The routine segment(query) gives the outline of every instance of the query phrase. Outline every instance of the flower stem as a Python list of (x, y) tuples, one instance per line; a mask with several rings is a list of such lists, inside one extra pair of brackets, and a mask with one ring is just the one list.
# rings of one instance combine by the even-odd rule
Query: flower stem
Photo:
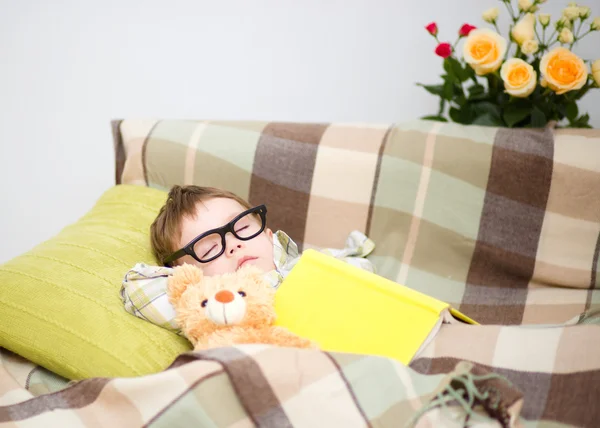
[(516, 19), (511, 6), (510, 7), (510, 3), (508, 2), (503, 1), (504, 5), (505, 4), (508, 11), (513, 21), (513, 23), (516, 22)]
[(574, 37), (574, 38), (576, 41), (579, 37), (579, 33), (583, 24), (583, 20), (580, 20), (579, 25), (576, 31), (574, 33), (573, 31)]
[(459, 36), (452, 46), (452, 50), (454, 53), (455, 49), (455, 48), (459, 41), (461, 40), (462, 36), (459, 35)]
[(578, 41), (582, 39), (582, 38), (586, 36), (590, 33), (592, 32), (592, 30), (588, 30), (588, 31), (584, 33), (580, 36), (577, 36), (576, 40)]
[(534, 25), (534, 31), (537, 38), (537, 39), (543, 43), (543, 42), (540, 37), (537, 29), (537, 25)]
[(500, 33), (501, 35), (501, 32), (498, 26), (496, 21), (494, 21), (493, 24), (495, 28), (499, 35)]
[(542, 37), (541, 44), (544, 45), (546, 44), (546, 26), (543, 26)]

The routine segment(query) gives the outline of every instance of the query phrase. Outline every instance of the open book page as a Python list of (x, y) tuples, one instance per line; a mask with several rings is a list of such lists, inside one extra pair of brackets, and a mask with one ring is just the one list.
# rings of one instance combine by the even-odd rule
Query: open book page
[(440, 317), (438, 321), (432, 329), (413, 357), (413, 359), (418, 357), (421, 353), (431, 342), (435, 337), (443, 324), (465, 323), (462, 320), (455, 318), (452, 314), (449, 309), (445, 309), (440, 313)]

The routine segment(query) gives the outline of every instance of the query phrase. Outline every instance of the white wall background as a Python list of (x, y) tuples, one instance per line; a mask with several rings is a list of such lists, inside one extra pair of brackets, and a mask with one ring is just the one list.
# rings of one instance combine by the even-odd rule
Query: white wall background
[[(114, 183), (112, 141), (109, 124), (111, 118), (156, 117), (211, 119), (248, 119), (306, 121), (354, 121), (393, 122), (413, 119), (436, 111), (437, 99), (416, 86), (414, 82), (437, 83), (442, 61), (432, 53), (436, 43), (422, 27), (433, 19), (439, 23), (441, 39), (454, 42), (457, 28), (464, 22), (484, 26), (479, 14), (488, 7), (503, 5), (497, 0), (424, 0), (411, 2), (394, 0), (109, 0), (0, 0), (0, 263), (35, 246), (84, 214), (101, 194)], [(576, 51), (585, 58), (599, 57), (600, 33), (594, 33)], [(600, 127), (600, 89), (582, 103), (592, 116), (594, 127)], [(549, 0), (543, 9), (557, 17), (567, 1)], [(585, 0), (581, 3), (595, 8), (595, 15), (600, 15), (600, 1)]]

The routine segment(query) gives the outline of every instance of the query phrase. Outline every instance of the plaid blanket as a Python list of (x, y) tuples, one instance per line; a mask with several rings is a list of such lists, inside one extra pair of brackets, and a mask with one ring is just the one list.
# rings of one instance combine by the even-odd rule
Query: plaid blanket
[[(376, 247), (370, 258), (381, 275), (445, 301), (487, 326), (443, 326), (437, 336), (409, 367), (384, 358), (265, 347), (224, 348), (206, 353), (182, 355), (164, 372), (138, 378), (90, 379), (70, 385), (40, 368), (3, 357), (0, 373), (0, 426), (31, 424), (58, 426), (139, 425), (264, 426), (401, 426), (414, 422), (418, 426), (462, 426), (465, 420), (496, 426), (506, 413), (526, 426), (554, 426), (558, 423), (594, 427), (600, 420), (600, 314), (600, 130), (513, 130), (418, 121), (391, 125), (325, 124), (154, 120), (146, 121), (127, 120), (115, 123), (118, 182), (168, 189), (173, 184), (195, 183), (229, 189), (254, 204), (268, 204), (272, 229), (286, 230), (301, 248), (340, 248), (350, 230), (359, 230), (374, 240)], [(471, 404), (493, 405), (494, 419), (483, 409), (471, 410)], [(401, 340), (401, 330), (391, 330), (391, 340)]]
[(600, 416), (596, 404), (600, 398), (600, 328), (598, 324), (600, 305), (600, 130), (559, 129), (507, 129), (416, 121), (397, 124), (317, 124), (197, 121), (115, 121), (118, 182), (168, 189), (173, 184), (205, 184), (234, 191), (254, 204), (265, 203), (270, 207), (272, 228), (286, 230), (302, 248), (339, 247), (349, 230), (361, 230), (377, 244), (370, 258), (381, 275), (448, 302), (486, 326), (445, 326), (409, 368), (424, 375), (449, 374), (459, 361), (470, 361), (479, 369), (503, 375), (524, 394), (522, 416), (531, 421), (551, 421), (582, 426), (597, 426)]
[(158, 121), (127, 120), (115, 123), (117, 150), (117, 181), (166, 189), (175, 184), (201, 184), (229, 189), (254, 204), (268, 204), (271, 229), (286, 231), (302, 248), (340, 248), (350, 230), (361, 230), (377, 244), (370, 258), (381, 275), (449, 303), (482, 324), (542, 324), (564, 322), (585, 311), (600, 308), (600, 277), (598, 273), (600, 246), (600, 130), (507, 129), (422, 121), (393, 124), (317, 124), (162, 120)]
[(467, 420), (480, 426), (507, 426), (556, 427), (551, 421), (529, 421), (518, 413), (523, 403), (523, 394), (503, 378), (467, 364), (458, 364), (449, 375), (423, 375), (392, 360), (376, 357), (249, 345), (232, 348), (222, 348), (200, 353), (183, 354), (166, 370), (158, 374), (135, 378), (98, 378), (75, 382), (55, 392), (35, 398), (0, 366), (0, 426), (63, 426), (76, 427), (99, 426), (124, 427), (147, 426), (258, 427), (343, 427), (463, 426)]

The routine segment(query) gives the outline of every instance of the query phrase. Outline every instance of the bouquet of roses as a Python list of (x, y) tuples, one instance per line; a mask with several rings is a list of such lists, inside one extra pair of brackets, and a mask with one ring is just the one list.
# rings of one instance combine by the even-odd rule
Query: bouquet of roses
[[(544, 127), (549, 121), (564, 122), (569, 127), (589, 127), (589, 114), (580, 114), (577, 103), (590, 89), (600, 87), (600, 58), (593, 61), (583, 59), (573, 52), (573, 47), (583, 38), (593, 32), (600, 32), (600, 17), (592, 18), (590, 8), (572, 2), (562, 11), (562, 16), (553, 22), (549, 14), (538, 13), (540, 6), (547, 0), (519, 0), (514, 7), (511, 0), (498, 0), (505, 5), (510, 16), (510, 26), (505, 39), (502, 35), (497, 23), (499, 8), (493, 8), (483, 13), (483, 20), (490, 24), (490, 28), (479, 28), (465, 23), (460, 29), (455, 44), (439, 42), (437, 25), (434, 21), (425, 27), (438, 43), (434, 53), (444, 59), (443, 83), (436, 85), (419, 84), (429, 92), (440, 97), (439, 112), (435, 115), (426, 116), (422, 119), (445, 121), (451, 120), (463, 124), (516, 127)], [(457, 46), (462, 40), (462, 49), (458, 51)]]

